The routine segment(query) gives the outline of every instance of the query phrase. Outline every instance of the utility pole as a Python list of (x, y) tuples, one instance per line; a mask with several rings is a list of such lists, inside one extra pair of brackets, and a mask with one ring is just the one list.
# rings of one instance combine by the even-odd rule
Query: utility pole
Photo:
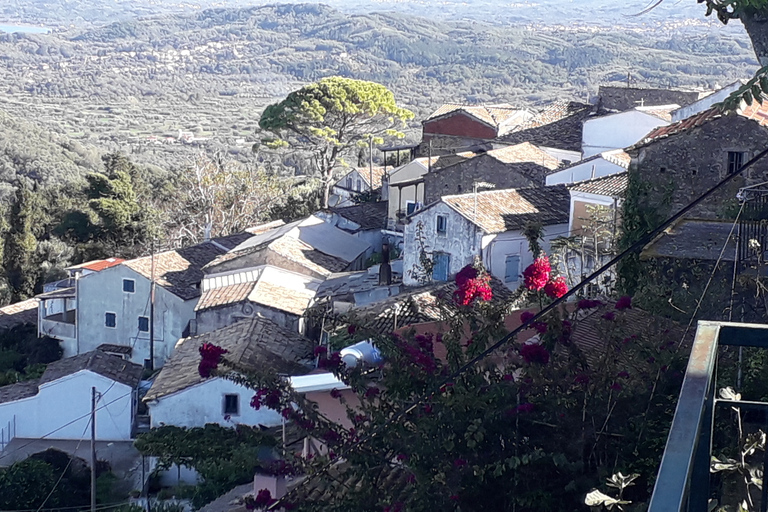
[(370, 186), (371, 198), (372, 200), (374, 186), (373, 181), (372, 160), (373, 140), (373, 136), (369, 134), (369, 182)]
[(150, 307), (149, 330), (149, 370), (154, 371), (154, 326), (155, 316), (154, 312), (155, 298), (155, 269), (154, 246), (154, 238), (153, 240), (151, 250), (151, 273), (150, 296)]
[(91, 415), (90, 419), (91, 427), (91, 495), (90, 508), (91, 512), (95, 512), (96, 508), (96, 451), (95, 447), (96, 425), (96, 398), (97, 394), (96, 387), (92, 387), (91, 406)]

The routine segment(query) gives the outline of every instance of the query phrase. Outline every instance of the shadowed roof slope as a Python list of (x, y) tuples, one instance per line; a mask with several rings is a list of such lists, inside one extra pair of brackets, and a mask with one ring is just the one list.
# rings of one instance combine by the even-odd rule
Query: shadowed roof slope
[(624, 171), (619, 173), (597, 178), (582, 181), (567, 185), (568, 189), (574, 191), (612, 197), (624, 197), (628, 182), (628, 172)]
[(244, 320), (223, 328), (179, 341), (174, 352), (154, 381), (144, 400), (154, 400), (177, 392), (201, 383), (206, 380), (198, 374), (200, 359), (199, 349), (205, 342), (217, 345), (229, 351), (225, 356), (229, 360), (254, 371), (269, 370), (284, 374), (305, 374), (313, 357), (313, 342), (297, 333), (280, 327), (268, 319), (259, 316)]

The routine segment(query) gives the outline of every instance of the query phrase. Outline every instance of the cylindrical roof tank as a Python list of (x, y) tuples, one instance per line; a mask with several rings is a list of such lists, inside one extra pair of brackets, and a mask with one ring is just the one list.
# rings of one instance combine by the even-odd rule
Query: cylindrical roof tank
[(379, 350), (369, 340), (365, 340), (346, 347), (339, 352), (342, 360), (348, 367), (352, 368), (361, 364), (365, 364), (375, 366), (383, 362), (383, 359)]

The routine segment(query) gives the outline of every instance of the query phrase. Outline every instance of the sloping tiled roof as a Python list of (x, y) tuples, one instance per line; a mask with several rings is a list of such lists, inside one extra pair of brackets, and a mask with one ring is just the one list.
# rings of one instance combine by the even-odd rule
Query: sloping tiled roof
[(253, 290), (256, 285), (255, 281), (251, 282), (241, 283), (209, 289), (203, 292), (195, 308), (195, 311), (201, 311), (212, 308), (241, 302), (246, 300)]
[(37, 298), (32, 298), (0, 308), (0, 329), (9, 329), (22, 324), (36, 324), (38, 313), (38, 306), (39, 302)]
[(482, 229), (487, 233), (496, 233), (523, 228), (528, 222), (535, 221), (545, 225), (568, 223), (570, 208), (570, 195), (565, 185), (552, 185), (554, 186), (499, 190), (441, 197), (442, 201)]
[(592, 105), (574, 102), (556, 102), (543, 110), (528, 122), (512, 132), (499, 138), (498, 141), (512, 144), (526, 142), (539, 146), (557, 148), (572, 151), (581, 151), (583, 124), (585, 120), (605, 114), (605, 111), (595, 111)]
[(104, 353), (99, 350), (90, 352), (53, 362), (48, 365), (41, 378), (0, 387), (0, 403), (10, 402), (24, 398), (35, 396), (38, 392), (40, 385), (51, 382), (83, 370), (87, 370), (128, 386), (133, 390), (138, 386), (143, 370), (142, 366), (125, 360), (120, 357)]
[[(386, 167), (382, 166), (373, 166), (372, 168), (366, 167), (359, 167), (349, 171), (342, 176), (337, 182), (337, 186), (344, 188), (346, 185), (346, 177), (351, 173), (355, 171), (361, 176), (365, 184), (366, 189), (370, 187), (370, 181), (371, 173), (373, 176), (373, 189), (375, 190), (381, 188), (382, 184), (382, 180), (386, 173)], [(391, 165), (388, 169), (392, 169)]]
[(487, 155), (501, 162), (506, 164), (531, 162), (552, 170), (558, 169), (560, 161), (529, 142), (526, 142), (489, 151), (488, 150)]
[(732, 233), (733, 223), (710, 220), (681, 219), (667, 229), (644, 247), (641, 253), (641, 259), (657, 257), (669, 257), (677, 259), (684, 259), (716, 261), (721, 258), (725, 261), (733, 261), (735, 257), (736, 241), (736, 233)]
[(303, 374), (308, 371), (307, 364), (312, 360), (314, 343), (298, 333), (280, 327), (268, 319), (257, 316), (204, 334), (180, 340), (175, 350), (158, 375), (144, 399), (145, 401), (154, 400), (177, 392), (205, 381), (198, 373), (198, 367), (200, 360), (199, 347), (206, 343), (212, 343), (230, 351), (224, 356), (229, 360), (254, 371), (267, 370), (290, 375)]
[(498, 127), (501, 124), (519, 114), (522, 110), (516, 108), (510, 104), (502, 103), (503, 104), (482, 105), (444, 104), (426, 118), (424, 122), (440, 117), (453, 112), (462, 111), (494, 127)]
[(351, 206), (334, 208), (329, 208), (332, 212), (359, 225), (361, 230), (386, 229), (387, 225), (387, 215), (388, 201), (380, 201), (378, 202), (367, 202)]
[(768, 126), (768, 100), (761, 103), (753, 102), (751, 106), (740, 107), (733, 110), (724, 110), (721, 106), (716, 106), (678, 122), (652, 130), (649, 134), (631, 148), (638, 148), (663, 138), (678, 134), (703, 125), (715, 119), (728, 115), (732, 115), (736, 114), (756, 122), (762, 126)]
[(214, 242), (224, 247), (228, 250), (232, 250), (240, 244), (254, 236), (254, 233), (247, 231), (243, 231), (245, 232), (231, 234), (226, 236), (218, 237), (213, 239)]
[(348, 266), (348, 262), (336, 257), (325, 254), (315, 249), (311, 246), (296, 238), (285, 236), (269, 244), (269, 248), (277, 254), (297, 263), (321, 275), (326, 275), (344, 270)]
[(582, 181), (567, 185), (568, 189), (574, 191), (599, 195), (613, 197), (624, 197), (628, 182), (628, 171), (619, 173)]
[(668, 105), (653, 106), (643, 107), (636, 107), (634, 110), (648, 114), (665, 121), (670, 122), (672, 119), (671, 113), (675, 110), (679, 109), (681, 105), (673, 104)]
[[(165, 252), (154, 255), (154, 275), (156, 283), (184, 300), (192, 299), (200, 295), (200, 290), (196, 286), (203, 278), (202, 268), (217, 257), (225, 253), (225, 250), (211, 243), (207, 242), (193, 246)], [(152, 279), (152, 263), (153, 257), (148, 256), (126, 261), (123, 264), (134, 270), (148, 279)]]
[(96, 272), (106, 269), (119, 264), (125, 261), (124, 259), (120, 258), (108, 258), (106, 259), (89, 261), (81, 264), (68, 267), (67, 270), (84, 269), (90, 270)]
[(283, 286), (279, 283), (260, 280), (250, 298), (255, 303), (291, 313), (300, 316), (306, 311), (315, 295), (314, 291), (308, 289), (298, 290), (287, 286)]

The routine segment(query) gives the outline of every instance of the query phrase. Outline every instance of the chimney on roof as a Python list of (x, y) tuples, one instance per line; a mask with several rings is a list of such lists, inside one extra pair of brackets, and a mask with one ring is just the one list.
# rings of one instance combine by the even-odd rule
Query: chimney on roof
[(390, 252), (389, 243), (385, 241), (382, 245), (382, 261), (380, 265), (379, 272), (379, 285), (391, 285), (392, 278), (391, 277), (392, 272), (390, 264)]

